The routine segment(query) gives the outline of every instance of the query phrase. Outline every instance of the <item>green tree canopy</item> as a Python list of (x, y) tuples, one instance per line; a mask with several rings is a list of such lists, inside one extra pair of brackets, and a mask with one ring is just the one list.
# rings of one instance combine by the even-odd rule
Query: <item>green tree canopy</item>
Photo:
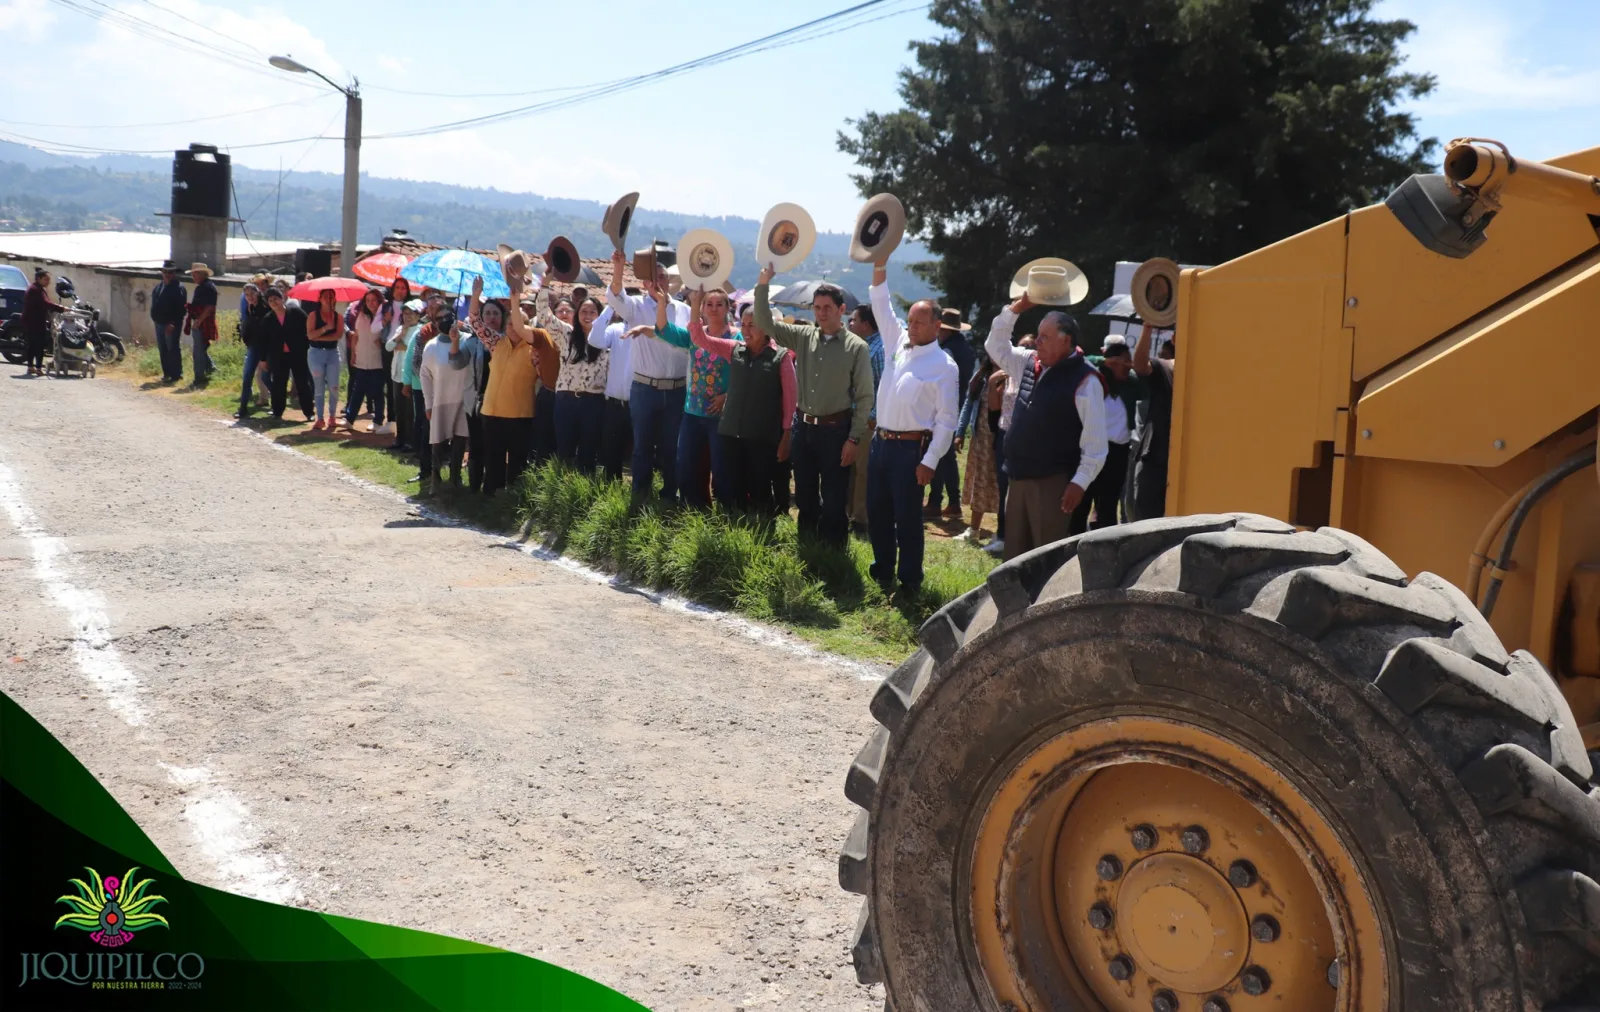
[(1093, 301), (1110, 293), (1112, 263), (1163, 255), (1187, 263), (1219, 263), (1371, 202), (1427, 164), (1437, 142), (1418, 141), (1413, 118), (1395, 106), (1432, 89), (1432, 76), (1401, 72), (1398, 44), (1415, 29), (1409, 21), (1372, 19), (1372, 0), (934, 0), (929, 16), (948, 32), (912, 46), (917, 66), (900, 72), (904, 110), (862, 116), (838, 142), (867, 171), (854, 177), (863, 194), (892, 191), (906, 204), (912, 230), (943, 258), (927, 271), (953, 304), (992, 313), (1004, 299), (1008, 280), (1024, 261), (1044, 255), (1067, 256), (1091, 275)]

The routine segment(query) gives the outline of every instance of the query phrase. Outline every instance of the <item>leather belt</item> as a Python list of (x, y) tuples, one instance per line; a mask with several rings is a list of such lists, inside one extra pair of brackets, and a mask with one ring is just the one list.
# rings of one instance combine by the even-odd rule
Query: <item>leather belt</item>
[(878, 428), (875, 434), (880, 438), (898, 441), (926, 441), (931, 440), (932, 432), (927, 430), (900, 431)]
[(665, 379), (636, 375), (633, 380), (658, 390), (670, 390), (681, 389), (687, 385), (687, 378)]
[(834, 426), (850, 422), (853, 416), (853, 411), (845, 410), (828, 415), (818, 416), (805, 413), (800, 414), (801, 421), (805, 424), (821, 426)]

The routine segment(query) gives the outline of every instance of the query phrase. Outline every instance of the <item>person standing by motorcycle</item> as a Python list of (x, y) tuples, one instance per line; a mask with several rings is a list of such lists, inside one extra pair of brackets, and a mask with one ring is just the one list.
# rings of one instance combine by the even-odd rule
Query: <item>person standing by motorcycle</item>
[(192, 357), (194, 372), (193, 388), (206, 387), (213, 370), (208, 348), (217, 338), (216, 313), (219, 293), (211, 279), (213, 269), (201, 262), (194, 262), (190, 271), (194, 286), (187, 308), (187, 317), (184, 324), (184, 334), (193, 337)]
[(27, 376), (45, 376), (43, 365), (44, 354), (50, 343), (50, 314), (62, 312), (66, 307), (50, 298), (49, 292), (52, 275), (42, 267), (35, 270), (33, 283), (25, 292), (23, 305), (21, 327), (26, 349)]
[(155, 332), (155, 338), (161, 362), (163, 383), (181, 383), (183, 368), (179, 328), (186, 317), (187, 293), (180, 280), (177, 263), (168, 259), (161, 267), (161, 282), (154, 287), (151, 296), (150, 313)]

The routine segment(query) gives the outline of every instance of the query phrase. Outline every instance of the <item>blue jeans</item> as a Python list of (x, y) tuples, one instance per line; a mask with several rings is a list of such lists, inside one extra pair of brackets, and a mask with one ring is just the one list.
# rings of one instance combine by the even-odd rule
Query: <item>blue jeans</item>
[(312, 346), (307, 349), (307, 359), (313, 382), (313, 397), (317, 421), (324, 421), (324, 403), (326, 403), (326, 421), (335, 421), (338, 405), (341, 364), (339, 347), (320, 347)]
[(875, 559), (870, 574), (881, 583), (887, 583), (894, 575), (909, 589), (919, 589), (923, 580), (924, 531), (921, 513), (922, 489), (916, 479), (916, 469), (926, 451), (921, 441), (874, 438), (871, 443), (867, 479), (867, 510), (869, 534)]
[(851, 468), (841, 466), (840, 460), (843, 447), (851, 432), (848, 424), (818, 425), (799, 422), (794, 426), (791, 447), (799, 530), (816, 534), (832, 544), (842, 547), (846, 544), (848, 535), (847, 496)]
[(605, 412), (605, 398), (603, 394), (582, 394), (572, 391), (556, 391), (554, 419), (556, 433), (556, 456), (567, 464), (575, 466), (584, 473), (592, 472), (596, 465)]
[(264, 356), (254, 347), (248, 347), (246, 351), (242, 380), (239, 408), (239, 413), (242, 417), (248, 413), (252, 385), (255, 381), (257, 372), (260, 365), (264, 360)]
[(176, 324), (159, 324), (155, 325), (155, 337), (162, 367), (163, 379), (176, 381), (182, 378), (183, 368), (180, 327)]
[(659, 470), (663, 480), (662, 498), (669, 501), (675, 499), (678, 491), (675, 466), (677, 445), (685, 398), (684, 389), (660, 390), (635, 380), (630, 391), (630, 408), (634, 445), (632, 459), (632, 495), (635, 502), (647, 498), (652, 491), (654, 471)]
[(698, 478), (698, 467), (703, 454), (709, 449), (713, 494), (727, 506), (731, 504), (731, 493), (724, 458), (724, 446), (717, 430), (721, 418), (684, 413), (680, 429), (677, 450), (676, 470), (686, 504), (698, 508), (709, 508), (710, 502), (701, 500), (704, 490)]
[(349, 389), (345, 414), (347, 423), (352, 424), (359, 413), (364, 399), (371, 408), (374, 428), (384, 423), (384, 393), (387, 382), (382, 368), (362, 369), (351, 367)]
[(207, 383), (214, 368), (209, 355), (209, 342), (200, 329), (194, 329), (191, 334), (192, 340), (192, 354), (194, 374), (194, 384), (203, 386)]

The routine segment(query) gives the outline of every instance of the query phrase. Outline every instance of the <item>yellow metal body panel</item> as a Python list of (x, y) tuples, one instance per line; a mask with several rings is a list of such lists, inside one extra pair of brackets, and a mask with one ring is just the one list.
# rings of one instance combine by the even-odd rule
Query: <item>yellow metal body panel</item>
[[(1504, 209), (1487, 228), (1485, 245), (1464, 261), (1433, 254), (1415, 241), (1387, 208), (1376, 204), (1348, 215), (1350, 238), (1347, 295), (1356, 305), (1345, 307), (1345, 324), (1356, 329), (1352, 377), (1363, 380), (1413, 352), (1420, 344), (1447, 331), (1595, 246), (1595, 232), (1582, 213), (1507, 195)], [(1600, 147), (1553, 160), (1549, 164), (1591, 174), (1600, 173)]]
[[(1366, 208), (1214, 268), (1185, 271), (1180, 284), (1178, 354), (1167, 504), (1168, 515), (1245, 510), (1289, 520), (1315, 515), (1369, 540), (1411, 574), (1429, 570), (1462, 585), (1473, 545), (1496, 512), (1523, 484), (1596, 439), (1596, 407), (1600, 405), (1600, 240), (1585, 214), (1508, 198), (1483, 247), (1466, 259), (1451, 259), (1424, 250), (1384, 206)], [(1582, 725), (1600, 721), (1600, 680), (1563, 671), (1565, 619), (1574, 572), (1600, 563), (1600, 473), (1592, 469), (1567, 479), (1534, 510), (1520, 535), (1492, 622), (1508, 649), (1528, 649), (1555, 671)], [(1587, 173), (1600, 173), (1600, 147), (1552, 162)], [(1327, 504), (1296, 502), (1306, 488), (1323, 489)], [(1303, 470), (1326, 466), (1320, 482), (1302, 483)]]

